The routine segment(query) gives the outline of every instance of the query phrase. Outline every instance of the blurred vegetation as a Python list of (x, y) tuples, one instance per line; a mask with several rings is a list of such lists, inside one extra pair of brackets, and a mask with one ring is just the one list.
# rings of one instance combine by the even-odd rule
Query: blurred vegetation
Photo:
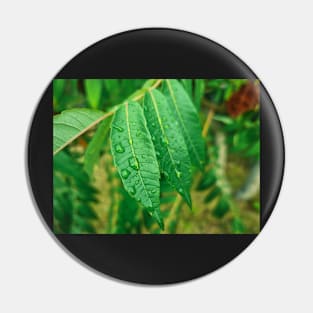
[[(180, 81), (192, 100), (198, 112), (206, 147), (206, 160), (203, 170), (193, 170), (191, 194), (193, 204), (192, 211), (161, 175), (161, 211), (166, 228), (162, 231), (156, 221), (125, 191), (120, 177), (113, 163), (110, 147), (109, 130), (110, 118), (89, 129), (54, 156), (53, 173), (54, 229), (56, 233), (141, 234), (225, 234), (258, 233), (260, 225), (260, 135), (259, 82), (240, 79), (181, 79)], [(84, 80), (72, 79), (66, 80), (58, 79), (53, 82), (53, 102), (54, 116), (66, 110), (76, 108), (89, 108), (109, 112), (126, 99), (137, 94), (149, 81), (145, 79), (89, 79)]]

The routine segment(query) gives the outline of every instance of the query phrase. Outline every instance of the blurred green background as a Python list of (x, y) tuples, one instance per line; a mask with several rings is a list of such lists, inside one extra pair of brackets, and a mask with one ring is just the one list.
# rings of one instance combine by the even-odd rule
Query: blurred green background
[[(156, 223), (125, 191), (112, 161), (109, 138), (104, 142), (100, 158), (93, 171), (93, 175), (88, 175), (84, 168), (84, 153), (91, 139), (99, 125), (82, 135), (65, 149), (54, 156), (53, 173), (54, 229), (55, 233), (144, 234), (223, 234), (258, 233), (260, 226), (260, 129), (259, 106), (259, 82), (239, 79), (180, 79), (198, 111), (206, 144), (207, 159), (204, 171), (194, 171), (191, 194), (194, 208), (190, 210), (173, 189), (161, 179), (161, 209), (165, 222), (165, 230), (161, 231)], [(107, 112), (141, 89), (147, 79), (91, 79), (82, 80), (72, 79), (66, 80), (58, 79), (53, 82), (53, 104), (54, 114), (58, 114), (65, 110), (73, 108), (92, 108)]]

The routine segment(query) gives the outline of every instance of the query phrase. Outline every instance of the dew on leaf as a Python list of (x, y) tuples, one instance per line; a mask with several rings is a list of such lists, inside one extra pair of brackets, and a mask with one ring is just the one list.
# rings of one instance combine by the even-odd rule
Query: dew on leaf
[(163, 137), (161, 137), (161, 140), (162, 144), (167, 145), (168, 145), (168, 141), (167, 138)]
[(115, 151), (118, 153), (123, 153), (125, 151), (124, 147), (120, 144), (116, 144), (115, 147)]
[(123, 132), (125, 130), (121, 127), (116, 125), (112, 125), (112, 127), (120, 132)]
[(121, 176), (126, 179), (127, 178), (129, 177), (130, 173), (127, 169), (123, 169), (121, 172)]
[(128, 159), (128, 160), (130, 167), (131, 167), (136, 170), (140, 169), (139, 168), (139, 163), (136, 157), (132, 157)]
[(181, 188), (179, 188), (178, 191), (179, 193), (183, 193), (183, 189)]
[(136, 190), (135, 187), (130, 186), (128, 189), (128, 190), (131, 195), (135, 195), (136, 194)]
[(179, 179), (182, 175), (182, 173), (178, 171), (176, 171), (176, 175)]

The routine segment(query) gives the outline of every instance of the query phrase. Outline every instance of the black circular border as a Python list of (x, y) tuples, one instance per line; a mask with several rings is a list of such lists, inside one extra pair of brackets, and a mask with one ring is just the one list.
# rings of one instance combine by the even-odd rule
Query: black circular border
[[(179, 78), (257, 78), (247, 65), (227, 49), (208, 39), (192, 33), (173, 29), (151, 28), (124, 32), (100, 41), (83, 51), (75, 57), (57, 74), (56, 78)], [(246, 235), (54, 235), (72, 254), (89, 266), (98, 271), (116, 278), (132, 282), (148, 284), (162, 284), (175, 283), (192, 279), (211, 272), (224, 265), (241, 253), (255, 238), (256, 234)], [(41, 214), (52, 233), (53, 214), (52, 199), (52, 87), (51, 82), (41, 99), (33, 119), (29, 135), (28, 148), (28, 173), (33, 195)], [(284, 169), (284, 142), (280, 122), (272, 101), (262, 84), (261, 91), (261, 229), (273, 211), (281, 187)]]

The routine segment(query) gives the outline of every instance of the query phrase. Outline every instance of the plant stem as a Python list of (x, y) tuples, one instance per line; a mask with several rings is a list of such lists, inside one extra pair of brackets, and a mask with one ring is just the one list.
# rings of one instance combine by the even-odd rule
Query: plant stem
[(207, 136), (208, 132), (209, 129), (213, 119), (214, 114), (214, 110), (212, 109), (210, 109), (208, 113), (207, 117), (202, 130), (202, 136), (205, 137)]

